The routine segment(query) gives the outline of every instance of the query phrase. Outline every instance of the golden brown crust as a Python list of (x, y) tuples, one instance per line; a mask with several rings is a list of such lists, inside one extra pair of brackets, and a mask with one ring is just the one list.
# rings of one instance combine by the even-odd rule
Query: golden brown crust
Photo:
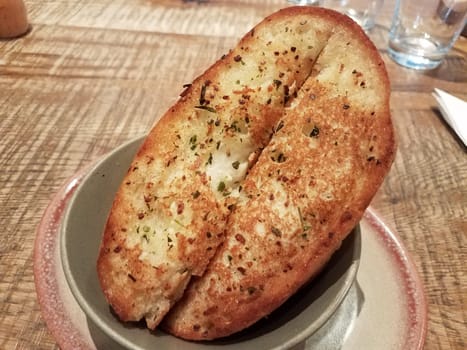
[(265, 20), (269, 25), (279, 18), (294, 17), (293, 26), (281, 28), (285, 37), (307, 20), (318, 21), (316, 25), (327, 38), (310, 75), (276, 126), (274, 134), (244, 181), (242, 193), (228, 219), (225, 240), (202, 277), (192, 281), (181, 300), (164, 319), (164, 328), (177, 336), (194, 340), (211, 339), (228, 335), (247, 327), (275, 309), (320, 270), (358, 221), (382, 182), (394, 159), (395, 149), (394, 133), (389, 110), (390, 85), (384, 65), (376, 49), (359, 27), (348, 18), (328, 10), (301, 7), (282, 10)]
[[(122, 320), (129, 321), (145, 318), (149, 328), (155, 328), (173, 304), (179, 299), (191, 277), (201, 275), (223, 239), (227, 221), (232, 205), (238, 201), (244, 177), (270, 139), (275, 125), (284, 112), (284, 106), (292, 103), (301, 86), (310, 74), (315, 61), (325, 45), (335, 23), (321, 18), (333, 18), (329, 11), (293, 8), (273, 15), (249, 32), (231, 52), (212, 66), (182, 93), (180, 100), (164, 115), (151, 131), (132, 163), (116, 195), (104, 234), (97, 264), (99, 279), (106, 298)], [(282, 28), (296, 26), (296, 31), (282, 35)]]

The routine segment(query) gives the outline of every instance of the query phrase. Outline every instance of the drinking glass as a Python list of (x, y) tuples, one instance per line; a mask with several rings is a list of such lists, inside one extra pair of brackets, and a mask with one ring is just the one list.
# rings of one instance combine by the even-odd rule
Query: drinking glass
[(409, 0), (397, 0), (389, 37), (389, 46), (388, 51), (389, 55), (396, 63), (409, 68), (421, 70), (428, 69), (433, 69), (439, 66), (443, 59), (450, 50), (462, 31), (466, 23), (467, 0), (426, 0), (422, 3)]
[(383, 4), (383, 0), (322, 0), (322, 6), (334, 9), (349, 16), (355, 21), (366, 31), (368, 31), (373, 28), (375, 24), (376, 18)]
[(320, 0), (288, 0), (288, 2), (293, 4), (296, 5), (310, 5), (319, 6), (320, 4)]

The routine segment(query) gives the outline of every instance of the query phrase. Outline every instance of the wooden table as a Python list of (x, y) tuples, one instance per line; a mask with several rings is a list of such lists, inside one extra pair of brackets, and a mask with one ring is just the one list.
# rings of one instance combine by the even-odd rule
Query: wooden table
[[(147, 132), (158, 116), (173, 103), (185, 83), (189, 82), (236, 43), (237, 39), (263, 17), (288, 3), (277, 0), (227, 0), (189, 2), (165, 0), (27, 0), (26, 4), (33, 31), (19, 39), (0, 42), (0, 225), (4, 231), (0, 234), (0, 349), (58, 349), (42, 318), (36, 298), (33, 276), (33, 248), (36, 228), (50, 199), (62, 184), (79, 169), (124, 142)], [(389, 59), (386, 52), (387, 32), (394, 1), (387, 1), (371, 37), (383, 54), (392, 83), (392, 111), (399, 141), (399, 149), (392, 170), (372, 203), (388, 224), (399, 233), (413, 257), (425, 286), (429, 310), (426, 349), (467, 349), (467, 162), (466, 149), (440, 116), (431, 93), (435, 86), (467, 100), (466, 40), (462, 39), (437, 71), (422, 73), (401, 68)]]

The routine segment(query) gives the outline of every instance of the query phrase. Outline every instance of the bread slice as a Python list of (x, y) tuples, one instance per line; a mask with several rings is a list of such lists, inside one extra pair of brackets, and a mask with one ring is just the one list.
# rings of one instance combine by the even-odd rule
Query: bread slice
[(248, 33), (231, 52), (218, 61), (188, 87), (174, 106), (168, 110), (150, 132), (132, 163), (117, 193), (105, 228), (97, 264), (98, 275), (104, 294), (117, 315), (124, 321), (135, 321), (145, 319), (148, 327), (154, 329), (171, 307), (181, 296), (191, 277), (203, 275), (207, 265), (223, 240), (228, 218), (238, 199), (245, 200), (242, 189), (245, 176), (269, 141), (286, 105), (292, 103), (302, 85), (310, 75), (316, 59), (325, 46), (332, 32), (333, 16), (325, 10), (313, 11), (296, 8), (269, 17)]
[(163, 325), (170, 333), (183, 338), (195, 340), (210, 339), (226, 336), (243, 329), (272, 312), (319, 271), (360, 219), (390, 168), (395, 152), (395, 141), (389, 106), (390, 85), (383, 62), (376, 49), (357, 24), (341, 14), (318, 8), (288, 8), (274, 14), (263, 22), (274, 35), (274, 42), (287, 42), (299, 32), (304, 43), (291, 45), (287, 53), (281, 51), (277, 59), (291, 55), (301, 56), (308, 46), (313, 47), (316, 33), (326, 38), (309, 76), (276, 125), (274, 134), (245, 179), (234, 209), (228, 218), (225, 240), (202, 277), (193, 279), (182, 298), (165, 318)]

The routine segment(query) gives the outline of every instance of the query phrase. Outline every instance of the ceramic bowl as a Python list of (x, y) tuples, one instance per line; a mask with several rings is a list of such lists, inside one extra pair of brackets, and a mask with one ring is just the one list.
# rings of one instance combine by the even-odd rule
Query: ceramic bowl
[(143, 138), (138, 138), (118, 148), (100, 160), (83, 180), (68, 206), (61, 229), (60, 250), (65, 276), (73, 294), (88, 319), (114, 340), (125, 348), (135, 350), (158, 349), (210, 350), (259, 349), (288, 349), (305, 340), (323, 325), (336, 310), (343, 300), (354, 281), (359, 266), (361, 240), (359, 226), (355, 228), (319, 275), (312, 281), (301, 289), (272, 314), (245, 330), (231, 336), (218, 340), (206, 342), (190, 342), (179, 339), (159, 330), (152, 332), (145, 328), (143, 323), (125, 323), (118, 320), (107, 303), (99, 285), (96, 269), (97, 256), (102, 233), (115, 193), (135, 154)]

